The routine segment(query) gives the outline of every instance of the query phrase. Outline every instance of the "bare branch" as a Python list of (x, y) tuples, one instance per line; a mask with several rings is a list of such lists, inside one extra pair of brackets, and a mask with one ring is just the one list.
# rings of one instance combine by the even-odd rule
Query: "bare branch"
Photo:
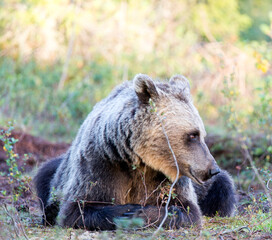
[[(15, 231), (16, 236), (19, 237), (20, 237), (20, 229), (23, 234), (25, 238), (25, 239), (29, 240), (29, 239), (26, 234), (22, 223), (21, 222), (19, 217), (15, 215), (14, 217), (7, 208), (6, 204), (3, 204), (3, 208), (6, 213), (11, 219), (13, 223)], [(19, 224), (17, 223), (18, 221), (19, 223)]]
[(252, 157), (249, 152), (248, 147), (246, 143), (247, 142), (241, 141), (241, 145), (242, 153), (247, 160), (249, 161), (252, 168), (259, 181), (267, 196), (268, 201), (271, 209), (272, 205), (272, 201), (271, 196), (266, 185), (265, 185), (264, 181), (260, 175), (257, 169), (254, 164)]
[[(84, 214), (81, 207), (80, 202), (81, 201), (77, 201), (80, 212), (81, 218), (82, 218), (82, 222), (85, 230), (86, 228), (87, 230), (85, 223)], [(84, 207), (84, 200), (83, 202), (83, 209)]]
[[(58, 85), (58, 90), (62, 89), (64, 86), (66, 79), (67, 81), (68, 74), (68, 70), (71, 58), (73, 51), (74, 48), (76, 35), (75, 30), (75, 23), (73, 20), (72, 24), (71, 29), (72, 27), (70, 38), (68, 43), (68, 47), (65, 62), (62, 70), (62, 74)], [(73, 9), (77, 10), (77, 4), (72, 0), (70, 0), (70, 4), (73, 4), (75, 8)]]
[(270, 178), (267, 182), (266, 186), (268, 190), (272, 190), (269, 186), (269, 183), (272, 182), (272, 178)]
[(160, 116), (159, 116), (157, 112), (156, 115), (158, 116), (160, 123), (162, 127), (163, 132), (167, 141), (168, 146), (172, 154), (175, 164), (177, 170), (176, 177), (170, 188), (167, 202), (165, 206), (165, 215), (159, 226), (153, 234), (152, 237), (153, 238), (158, 234), (166, 220), (168, 216), (168, 208), (170, 203), (171, 197), (171, 196), (173, 189), (179, 178), (179, 168), (177, 160), (174, 152), (172, 148), (167, 134), (165, 130), (163, 122)]

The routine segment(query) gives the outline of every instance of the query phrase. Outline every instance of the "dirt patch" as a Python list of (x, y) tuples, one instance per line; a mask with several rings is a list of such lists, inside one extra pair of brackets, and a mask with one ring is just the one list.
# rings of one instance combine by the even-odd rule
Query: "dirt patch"
[[(14, 146), (14, 152), (18, 154), (20, 157), (18, 164), (21, 170), (24, 165), (24, 171), (28, 172), (31, 171), (34, 166), (38, 166), (43, 162), (47, 160), (60, 155), (66, 151), (69, 148), (70, 144), (66, 143), (52, 143), (41, 138), (33, 136), (27, 133), (19, 131), (12, 131), (11, 137), (19, 140)], [(6, 153), (3, 149), (3, 143), (4, 142), (0, 141), (0, 171), (5, 172), (9, 171), (5, 161), (7, 157)], [(30, 158), (26, 161), (23, 161), (24, 154), (28, 154)]]
[[(64, 143), (52, 143), (41, 138), (33, 136), (27, 133), (20, 131), (12, 131), (11, 136), (19, 141), (14, 145), (14, 152), (18, 154), (19, 156), (17, 163), (21, 172), (25, 173), (30, 173), (33, 168), (38, 166), (42, 163), (50, 159), (62, 154), (69, 148), (70, 144)], [(7, 175), (9, 167), (6, 163), (7, 156), (5, 151), (3, 149), (4, 144), (0, 140), (0, 172), (2, 172), (0, 179), (0, 190), (5, 192), (0, 194), (0, 203), (10, 203), (13, 201), (11, 197), (16, 189), (20, 184), (17, 182), (10, 183), (8, 175)], [(34, 209), (37, 210), (38, 208), (38, 201), (34, 191), (33, 182), (27, 184), (27, 189), (25, 190), (17, 201), (13, 203), (16, 208), (20, 211), (24, 211), (28, 212)], [(25, 162), (24, 158), (24, 154), (28, 154), (28, 158)]]

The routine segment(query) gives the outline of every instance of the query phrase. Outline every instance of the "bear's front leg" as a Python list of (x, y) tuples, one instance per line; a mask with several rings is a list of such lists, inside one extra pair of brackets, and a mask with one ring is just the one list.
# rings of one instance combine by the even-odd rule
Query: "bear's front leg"
[[(171, 229), (178, 229), (181, 227), (186, 227), (194, 225), (201, 226), (201, 215), (198, 206), (189, 202), (183, 202), (182, 205), (183, 206), (173, 205), (168, 208), (168, 216), (166, 220), (163, 225), (163, 227)], [(137, 211), (132, 217), (139, 217), (145, 219), (145, 226), (159, 226), (165, 215), (165, 208), (164, 206), (160, 208), (155, 206), (147, 206)], [(124, 215), (127, 216), (126, 212)]]
[(203, 185), (195, 184), (194, 185), (198, 198), (198, 202), (201, 208), (202, 214), (211, 217), (217, 215), (217, 214), (222, 217), (231, 216), (233, 215), (235, 209), (235, 205), (237, 201), (236, 196), (234, 184), (232, 179), (226, 171), (221, 171), (221, 172), (204, 183)]
[[(174, 187), (177, 195), (173, 200), (174, 204), (176, 205), (171, 207), (174, 208), (178, 208), (179, 210), (176, 215), (177, 216), (173, 219), (176, 219), (176, 226), (181, 226), (181, 227), (193, 225), (201, 226), (202, 224), (202, 214), (199, 206), (197, 200), (197, 198), (191, 179), (187, 178), (189, 177), (182, 176)], [(170, 207), (170, 211), (171, 213), (171, 209)]]
[(141, 206), (136, 204), (132, 204), (111, 206), (100, 206), (92, 204), (73, 202), (67, 202), (62, 205), (60, 212), (60, 224), (64, 227), (81, 228), (93, 231), (94, 230), (113, 230), (117, 227), (114, 222), (114, 219), (122, 216), (123, 214), (131, 211), (134, 212), (141, 208)]
[[(190, 179), (186, 177), (181, 177), (175, 187), (175, 193), (178, 195), (173, 199), (172, 199), (168, 208), (168, 216), (163, 226), (170, 229), (184, 227), (194, 225), (201, 226), (201, 212), (199, 207), (197, 203), (197, 198), (192, 184)], [(157, 226), (161, 223), (165, 215), (165, 206), (160, 207), (154, 206), (146, 206), (141, 209), (137, 211), (132, 217), (142, 217), (145, 221), (145, 225), (148, 226), (154, 225)], [(131, 215), (126, 213), (125, 213), (125, 215)]]

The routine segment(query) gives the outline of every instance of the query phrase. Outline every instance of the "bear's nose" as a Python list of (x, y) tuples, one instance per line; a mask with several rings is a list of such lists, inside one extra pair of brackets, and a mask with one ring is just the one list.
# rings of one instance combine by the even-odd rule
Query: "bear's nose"
[(216, 169), (211, 169), (210, 171), (210, 175), (211, 177), (218, 174), (219, 172), (220, 174), (220, 169), (218, 168), (214, 168)]

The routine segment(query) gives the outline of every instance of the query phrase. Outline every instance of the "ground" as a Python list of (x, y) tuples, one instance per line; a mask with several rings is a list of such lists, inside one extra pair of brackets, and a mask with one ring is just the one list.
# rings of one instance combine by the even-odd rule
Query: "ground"
[[(18, 183), (11, 184), (7, 175), (9, 170), (5, 160), (6, 158), (6, 153), (3, 149), (3, 145), (0, 141), (0, 188), (1, 192), (0, 197), (0, 239), (144, 239), (151, 238), (155, 229), (126, 230), (121, 228), (115, 231), (101, 232), (91, 232), (83, 230), (66, 229), (62, 229), (58, 227), (50, 228), (51, 227), (44, 228), (41, 224), (41, 213), (39, 209), (37, 197), (33, 191), (33, 186), (31, 181), (27, 184), (27, 188), (15, 202), (10, 196), (12, 196), (14, 189), (18, 188)], [(260, 189), (256, 189), (256, 191), (244, 192), (246, 191), (238, 191), (239, 202), (235, 216), (230, 218), (204, 218), (204, 223), (202, 229), (189, 228), (177, 230), (162, 231), (153, 239), (272, 239), (272, 226), (271, 213)], [(22, 156), (26, 153), (31, 157), (25, 162), (21, 156), (17, 163), (24, 176), (28, 176), (33, 177), (38, 166), (45, 161), (64, 152), (70, 145), (66, 143), (60, 143), (54, 144), (40, 138), (34, 137), (25, 133), (14, 131), (11, 137), (19, 139), (14, 148), (15, 152)], [(207, 139), (208, 145), (211, 149), (220, 138), (213, 136)], [(218, 149), (217, 154), (223, 154)]]

